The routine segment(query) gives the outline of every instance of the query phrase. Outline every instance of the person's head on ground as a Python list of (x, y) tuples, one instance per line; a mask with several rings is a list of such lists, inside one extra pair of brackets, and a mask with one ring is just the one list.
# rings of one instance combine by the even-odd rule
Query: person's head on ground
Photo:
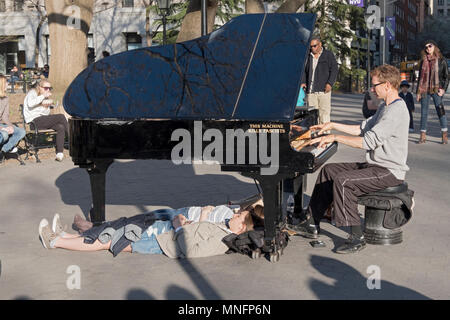
[(105, 51), (102, 52), (102, 54), (103, 58), (111, 56), (110, 55), (110, 53), (109, 52), (105, 50)]
[(424, 42), (424, 46), (422, 52), (421, 50), (421, 54), (422, 60), (426, 60), (428, 58), (433, 57), (437, 57), (442, 60), (443, 56), (437, 44), (434, 40), (428, 40)]
[(410, 85), (407, 80), (403, 80), (400, 84), (400, 89), (403, 93), (407, 93), (409, 89)]
[(400, 72), (396, 67), (386, 64), (375, 68), (371, 73), (372, 80), (372, 84), (371, 91), (374, 92), (377, 97), (381, 99), (386, 100), (388, 96), (394, 94), (398, 94), (399, 87), (401, 80)]
[(240, 213), (234, 214), (232, 218), (229, 220), (228, 225), (230, 231), (238, 235), (243, 233), (254, 229), (254, 224), (251, 212), (248, 210), (242, 210)]
[(44, 70), (47, 71), (49, 70), (49, 65), (47, 64), (44, 65)]
[(310, 42), (310, 47), (311, 51), (313, 54), (317, 54), (321, 52), (322, 48), (322, 42), (320, 38), (316, 36), (313, 36)]
[(4, 98), (6, 97), (7, 79), (5, 76), (0, 74), (0, 99)]
[(15, 65), (14, 65), (11, 70), (13, 72), (17, 72), (18, 71), (18, 67)]

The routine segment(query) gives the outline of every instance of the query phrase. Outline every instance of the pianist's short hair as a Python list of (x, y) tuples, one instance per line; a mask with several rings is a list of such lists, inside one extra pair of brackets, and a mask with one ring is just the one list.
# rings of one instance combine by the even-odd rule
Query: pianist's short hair
[(315, 40), (319, 42), (322, 43), (322, 41), (319, 36), (312, 36), (311, 40), (310, 41), (311, 43), (314, 39)]
[(371, 71), (371, 76), (377, 76), (381, 83), (382, 82), (389, 82), (394, 89), (398, 90), (400, 85), (401, 79), (400, 72), (396, 67), (386, 64), (385, 64), (378, 67)]

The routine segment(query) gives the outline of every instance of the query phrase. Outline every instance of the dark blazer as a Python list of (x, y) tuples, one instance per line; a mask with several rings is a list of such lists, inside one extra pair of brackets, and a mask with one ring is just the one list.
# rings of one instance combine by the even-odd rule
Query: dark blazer
[[(438, 63), (439, 83), (439, 87), (447, 91), (447, 90), (449, 83), (449, 74), (447, 60), (445, 57), (443, 59), (439, 59)], [(422, 74), (422, 68), (423, 60), (421, 60), (419, 66), (419, 72), (418, 83), (420, 83), (420, 81)], [(419, 84), (417, 87), (416, 94), (419, 92)]]
[[(315, 70), (314, 82), (313, 87), (311, 92), (324, 92), (327, 83), (333, 86), (338, 74), (338, 66), (335, 57), (333, 53), (323, 48), (323, 51), (320, 57)], [(312, 62), (312, 55), (308, 52), (308, 58), (305, 66), (305, 70), (303, 74), (301, 84), (306, 83), (307, 87), (306, 92), (308, 93), (310, 92), (309, 87), (311, 83), (313, 63)]]

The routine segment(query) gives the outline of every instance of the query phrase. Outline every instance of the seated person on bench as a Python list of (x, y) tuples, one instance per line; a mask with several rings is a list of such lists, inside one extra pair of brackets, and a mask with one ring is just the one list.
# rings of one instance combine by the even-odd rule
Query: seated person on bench
[(405, 102), (397, 95), (401, 79), (398, 68), (388, 65), (383, 65), (371, 71), (372, 81), (372, 91), (379, 98), (384, 100), (373, 116), (364, 121), (359, 125), (347, 125), (331, 122), (310, 127), (312, 130), (319, 129), (319, 135), (326, 131), (334, 129), (352, 136), (331, 134), (313, 139), (308, 144), (318, 144), (319, 148), (326, 144), (336, 141), (353, 147), (366, 150), (366, 163), (336, 163), (324, 165), (319, 174), (306, 213), (303, 217), (297, 217), (299, 221), (288, 225), (289, 229), (307, 238), (317, 238), (320, 231), (319, 224), (329, 206), (333, 204), (334, 209), (333, 218), (336, 227), (351, 226), (351, 234), (345, 244), (337, 248), (336, 253), (353, 253), (364, 249), (366, 245), (362, 231), (357, 201), (358, 196), (398, 185), (402, 183), (409, 168), (406, 163), (408, 152), (408, 144), (409, 114)]
[(63, 114), (50, 114), (53, 103), (53, 100), (49, 99), (52, 94), (51, 92), (52, 88), (50, 83), (46, 80), (41, 80), (35, 87), (29, 91), (24, 100), (24, 117), (26, 123), (34, 122), (38, 130), (51, 129), (56, 131), (56, 156), (55, 160), (62, 161), (64, 157), (64, 146), (65, 136), (68, 136), (68, 122)]
[(16, 153), (18, 150), (16, 146), (20, 140), (24, 138), (26, 133), (24, 129), (15, 126), (10, 122), (9, 117), (9, 111), (10, 113), (9, 104), (9, 100), (6, 94), (7, 81), (5, 76), (0, 75), (0, 127), (3, 131), (3, 135), (7, 134), (0, 143), (1, 147), (1, 151), (7, 153)]
[[(64, 232), (59, 220), (59, 215), (55, 215), (52, 229), (46, 219), (41, 220), (39, 227), (40, 238), (45, 248), (62, 248), (77, 251), (90, 251), (111, 250), (115, 257), (120, 251), (153, 254), (166, 254), (169, 258), (187, 257), (203, 257), (224, 254), (229, 248), (222, 242), (222, 238), (231, 233), (239, 234), (253, 229), (253, 222), (251, 210), (241, 209), (229, 219), (225, 219), (225, 223), (215, 222), (209, 222), (208, 219), (216, 219), (216, 214), (211, 218), (212, 211), (210, 207), (203, 207), (198, 217), (199, 222), (191, 222), (181, 213), (174, 211), (170, 213), (166, 212), (164, 218), (171, 220), (154, 220), (162, 217), (163, 213), (153, 212), (132, 217), (127, 219), (123, 218), (86, 230), (81, 236)], [(137, 227), (143, 223), (150, 225), (141, 233), (136, 231)], [(127, 234), (127, 240), (121, 234)]]

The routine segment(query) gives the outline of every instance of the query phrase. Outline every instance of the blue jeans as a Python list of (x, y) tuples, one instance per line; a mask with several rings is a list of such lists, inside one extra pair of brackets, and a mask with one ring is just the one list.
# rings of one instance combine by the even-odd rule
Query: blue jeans
[[(13, 126), (14, 130), (13, 134), (12, 134), (3, 146), (2, 145), (1, 151), (5, 152), (9, 152), (11, 150), (17, 145), (20, 140), (24, 138), (26, 133), (24, 129)], [(7, 125), (5, 124), (0, 124), (0, 127), (7, 127)]]
[(10, 82), (11, 86), (11, 91), (13, 94), (14, 90), (14, 87), (16, 82), (19, 81), (19, 77), (15, 76), (11, 76), (9, 80), (8, 81)]
[[(132, 250), (133, 253), (152, 254), (163, 254), (163, 253), (156, 238), (157, 235), (167, 232), (173, 229), (172, 223), (172, 219), (179, 214), (183, 214), (187, 219), (189, 207), (184, 208), (176, 209), (161, 209), (153, 211), (157, 219), (163, 219), (166, 221), (159, 220), (154, 222), (150, 228), (146, 230), (142, 233), (141, 239), (131, 244)], [(151, 234), (149, 236), (148, 230), (151, 230)]]
[[(427, 128), (427, 123), (430, 95), (433, 99), (433, 100), (435, 107), (435, 108), (438, 113), (438, 107), (441, 102), (443, 97), (442, 97), (435, 93), (436, 94), (423, 94), (420, 101), (421, 105), (421, 112), (420, 131), (425, 132), (426, 132)], [(447, 122), (446, 115), (444, 115), (439, 118), (441, 130), (443, 131), (447, 131)]]

